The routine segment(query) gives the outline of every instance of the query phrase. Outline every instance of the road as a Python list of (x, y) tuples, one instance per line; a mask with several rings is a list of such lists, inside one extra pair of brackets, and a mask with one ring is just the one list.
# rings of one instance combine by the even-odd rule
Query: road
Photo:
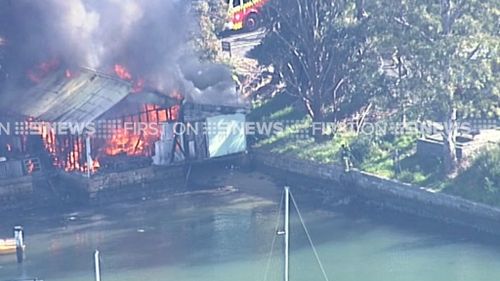
[(246, 57), (249, 51), (256, 46), (260, 44), (266, 33), (266, 29), (262, 28), (252, 32), (243, 33), (241, 32), (233, 32), (225, 36), (220, 38), (221, 43), (223, 42), (227, 42), (231, 44), (231, 52), (233, 57)]
[[(253, 32), (232, 32), (224, 36), (220, 36), (220, 44), (225, 43), (229, 43), (231, 47), (230, 61), (236, 72), (240, 77), (244, 77), (245, 78), (239, 81), (242, 82), (242, 92), (243, 96), (248, 97), (257, 93), (264, 95), (269, 95), (276, 90), (275, 84), (269, 87), (265, 87), (272, 82), (272, 76), (262, 74), (267, 73), (266, 66), (260, 65), (257, 60), (249, 57), (249, 52), (255, 47), (259, 45), (267, 34), (267, 30), (265, 28), (261, 28)], [(227, 51), (222, 53), (222, 56), (229, 57), (229, 53)]]

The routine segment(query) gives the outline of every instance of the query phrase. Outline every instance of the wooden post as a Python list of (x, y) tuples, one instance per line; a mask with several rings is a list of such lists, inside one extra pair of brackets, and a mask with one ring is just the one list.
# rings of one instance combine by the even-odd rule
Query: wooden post
[(221, 43), (222, 51), (224, 51), (229, 53), (229, 57), (232, 58), (232, 52), (231, 43), (227, 41), (222, 41)]
[(87, 136), (85, 142), (86, 140), (86, 146), (85, 144), (86, 151), (87, 169), (87, 177), (90, 178), (92, 174), (93, 170), (93, 161), (91, 156), (92, 154), (91, 141), (90, 136)]
[(23, 227), (21, 226), (17, 226), (15, 227), (14, 228), (14, 235), (16, 243), (16, 253), (17, 261), (18, 263), (22, 263), (24, 260), (24, 251), (25, 247), (24, 240), (24, 234)]

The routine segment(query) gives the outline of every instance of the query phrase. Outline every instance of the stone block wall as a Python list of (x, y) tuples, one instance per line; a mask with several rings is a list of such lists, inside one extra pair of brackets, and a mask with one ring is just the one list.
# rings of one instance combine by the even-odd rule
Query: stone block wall
[[(182, 187), (184, 182), (184, 167), (180, 166), (170, 166), (166, 167), (160, 166), (153, 166), (127, 171), (97, 174), (89, 178), (79, 175), (74, 175), (65, 173), (61, 174), (64, 184), (71, 186), (74, 191), (84, 197), (91, 200), (99, 199), (116, 199), (128, 197), (137, 197), (136, 194), (147, 194)], [(114, 201), (112, 200), (103, 200), (106, 201)]]
[(6, 206), (4, 205), (8, 205), (15, 204), (19, 200), (27, 198), (32, 196), (34, 190), (33, 185), (32, 176), (25, 176), (21, 177), (7, 179), (0, 179), (0, 204)]
[[(310, 161), (298, 159), (292, 156), (276, 154), (263, 150), (256, 150), (253, 154), (253, 158), (256, 165), (265, 166), (276, 169), (315, 179), (331, 181), (333, 184), (323, 188), (339, 189), (362, 200), (364, 203), (398, 211), (467, 227), (494, 234), (500, 235), (500, 209), (447, 194), (433, 192), (424, 188), (385, 178), (364, 172), (354, 170), (346, 173), (343, 168), (335, 165), (321, 164)], [(322, 191), (323, 194), (328, 194), (328, 191)]]

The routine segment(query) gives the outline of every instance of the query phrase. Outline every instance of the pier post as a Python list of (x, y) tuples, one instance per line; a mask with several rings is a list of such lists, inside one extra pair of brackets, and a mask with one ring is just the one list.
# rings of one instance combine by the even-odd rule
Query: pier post
[(18, 263), (22, 263), (24, 260), (24, 251), (25, 247), (24, 240), (24, 231), (22, 226), (15, 226), (14, 229), (14, 234), (16, 245), (16, 253), (17, 261)]

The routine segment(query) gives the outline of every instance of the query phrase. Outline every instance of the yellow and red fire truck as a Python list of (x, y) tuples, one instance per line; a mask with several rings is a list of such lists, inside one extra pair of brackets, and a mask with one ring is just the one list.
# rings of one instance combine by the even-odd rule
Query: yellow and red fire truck
[(226, 0), (226, 2), (229, 6), (228, 11), (228, 15), (229, 21), (226, 25), (227, 29), (235, 30), (239, 30), (244, 29), (250, 31), (256, 30), (259, 26), (260, 21), (262, 17), (261, 13), (262, 7), (270, 0)]

